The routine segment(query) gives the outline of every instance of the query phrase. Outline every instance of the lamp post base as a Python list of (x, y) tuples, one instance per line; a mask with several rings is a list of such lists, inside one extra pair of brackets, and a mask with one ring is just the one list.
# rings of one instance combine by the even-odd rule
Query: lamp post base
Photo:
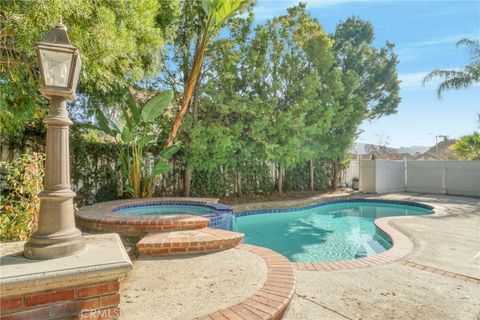
[(85, 249), (86, 247), (85, 241), (81, 233), (77, 228), (75, 231), (67, 235), (57, 236), (40, 236), (34, 234), (24, 246), (24, 257), (30, 259), (38, 260), (53, 259), (72, 255)]

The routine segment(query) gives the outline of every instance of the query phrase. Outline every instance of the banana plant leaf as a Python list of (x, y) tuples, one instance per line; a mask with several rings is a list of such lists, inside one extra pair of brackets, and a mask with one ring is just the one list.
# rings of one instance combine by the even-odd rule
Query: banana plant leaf
[(205, 12), (208, 16), (213, 18), (211, 23), (214, 28), (218, 27), (224, 20), (228, 18), (236, 12), (240, 7), (244, 0), (202, 0), (202, 7)]
[(160, 158), (156, 165), (154, 167), (152, 171), (152, 176), (156, 176), (164, 173), (169, 171), (171, 169), (171, 165), (164, 160), (165, 159)]
[(166, 91), (161, 93), (160, 93), (151, 99), (146, 103), (142, 109), (141, 114), (142, 120), (145, 122), (150, 122), (156, 119), (164, 110), (171, 102), (173, 99), (173, 91)]
[(176, 153), (180, 148), (180, 146), (178, 145), (173, 145), (171, 146), (166, 148), (162, 150), (159, 154), (160, 157), (166, 159), (168, 159)]

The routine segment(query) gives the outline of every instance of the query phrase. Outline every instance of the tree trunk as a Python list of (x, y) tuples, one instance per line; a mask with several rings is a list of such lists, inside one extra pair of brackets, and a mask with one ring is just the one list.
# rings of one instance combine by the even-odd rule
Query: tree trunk
[(333, 178), (331, 187), (334, 192), (337, 188), (337, 185), (339, 173), (339, 165), (336, 161), (334, 164), (333, 171)]
[[(188, 164), (188, 160), (186, 159), (184, 175), (183, 176), (183, 186), (182, 195), (185, 197), (189, 197), (190, 195), (192, 175), (192, 170)], [(195, 125), (198, 121), (198, 92), (201, 81), (202, 74), (200, 73), (199, 77), (200, 77), (195, 86), (193, 97), (191, 101), (191, 105), (193, 125)], [(187, 154), (189, 149), (188, 146), (191, 141), (190, 131), (185, 136), (184, 146), (186, 146), (185, 151)]]
[(310, 191), (314, 192), (314, 160), (312, 159), (310, 159)]
[(239, 171), (237, 171), (236, 182), (236, 192), (238, 197), (241, 197), (243, 195), (242, 190), (242, 186), (241, 175)]
[(279, 162), (278, 167), (278, 188), (277, 190), (279, 194), (282, 194), (283, 192), (283, 168), (281, 164)]
[(191, 168), (186, 167), (184, 172), (183, 179), (183, 186), (182, 195), (185, 197), (189, 197), (190, 195), (191, 186), (192, 172)]
[(198, 78), (201, 72), (203, 62), (204, 54), (207, 45), (208, 39), (208, 29), (210, 25), (211, 20), (209, 19), (202, 33), (200, 42), (195, 54), (192, 68), (188, 78), (186, 87), (184, 88), (184, 92), (182, 101), (180, 107), (173, 124), (172, 125), (167, 142), (165, 146), (167, 147), (172, 146), (183, 119), (187, 112), (189, 104), (194, 92)]

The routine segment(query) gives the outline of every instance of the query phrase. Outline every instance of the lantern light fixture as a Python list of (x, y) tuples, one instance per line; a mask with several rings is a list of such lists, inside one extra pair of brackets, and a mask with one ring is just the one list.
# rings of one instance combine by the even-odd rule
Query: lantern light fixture
[(82, 64), (78, 50), (72, 46), (67, 33), (67, 29), (60, 20), (51, 30), (47, 35), (45, 39), (37, 43), (37, 54), (39, 59), (41, 79), (41, 83), (40, 92), (47, 97), (54, 96), (61, 96), (73, 100), (76, 98), (76, 89)]

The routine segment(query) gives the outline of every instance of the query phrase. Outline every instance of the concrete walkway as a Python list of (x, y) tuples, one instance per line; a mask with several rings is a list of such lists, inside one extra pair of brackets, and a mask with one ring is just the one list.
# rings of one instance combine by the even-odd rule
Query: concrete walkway
[(358, 195), (353, 197), (418, 201), (433, 206), (438, 214), (434, 216), (406, 217), (396, 218), (391, 224), (408, 236), (414, 243), (414, 251), (401, 261), (363, 269), (329, 272), (307, 271), (296, 271), (297, 289), (290, 309), (284, 319), (294, 320), (323, 319), (438, 319), (480, 319), (480, 285), (434, 273), (405, 265), (405, 260), (418, 264), (475, 278), (480, 278), (480, 199), (473, 198), (435, 195), (402, 193), (377, 196)]

